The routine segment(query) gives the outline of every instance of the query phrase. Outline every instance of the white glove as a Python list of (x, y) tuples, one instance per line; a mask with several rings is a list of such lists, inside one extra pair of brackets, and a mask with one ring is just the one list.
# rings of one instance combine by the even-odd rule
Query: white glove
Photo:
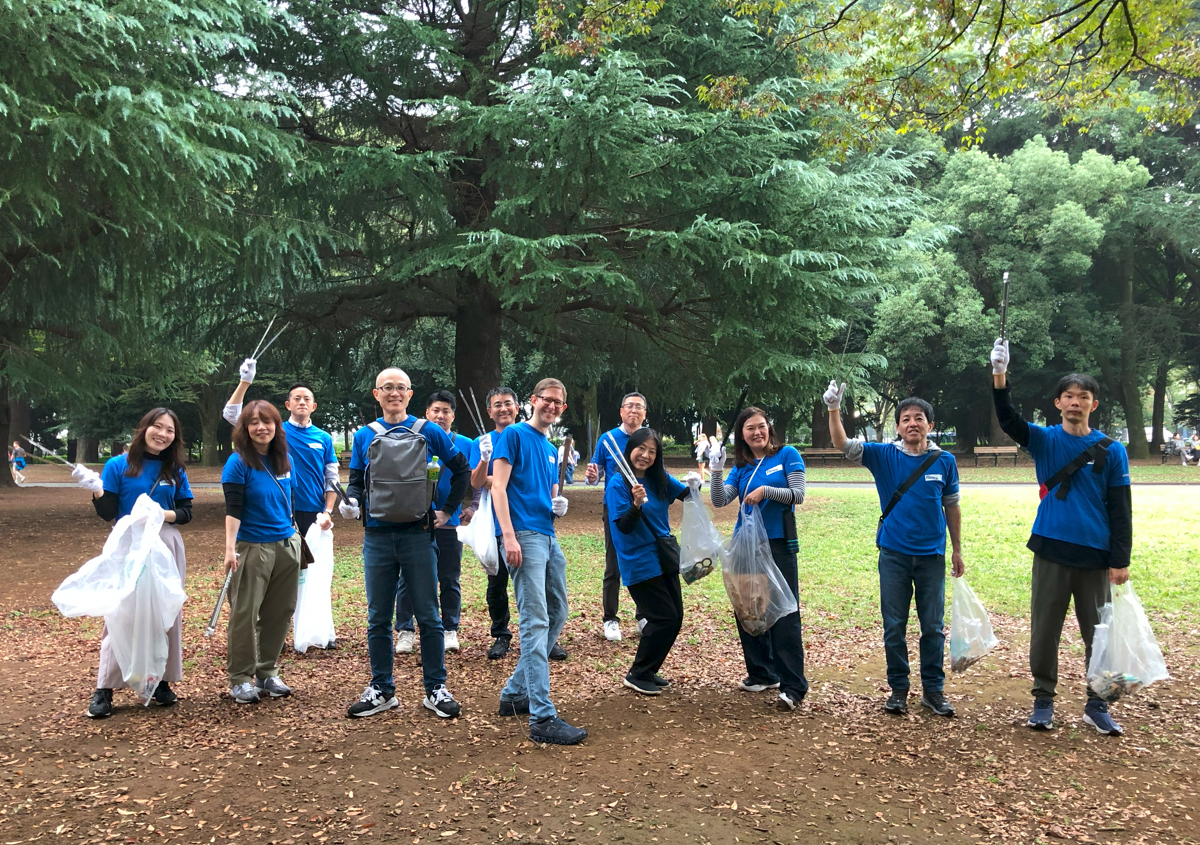
[(1009, 344), (1007, 340), (1003, 340), (998, 338), (995, 342), (990, 354), (990, 359), (993, 370), (993, 374), (997, 375), (1006, 373), (1010, 360)]
[(726, 450), (724, 444), (721, 444), (718, 451), (714, 454), (710, 452), (709, 463), (710, 472), (719, 472), (723, 470), (726, 458)]
[(560, 517), (564, 516), (567, 512), (568, 508), (568, 499), (562, 496), (557, 496), (552, 498), (551, 502), (554, 515)]
[(693, 471), (684, 476), (683, 483), (690, 488), (698, 489), (702, 483), (702, 479), (699, 473)]
[(339, 513), (342, 518), (353, 520), (358, 520), (360, 517), (360, 510), (357, 498), (348, 498), (346, 502), (339, 503)]
[(840, 405), (846, 388), (846, 384), (842, 383), (839, 388), (835, 379), (829, 383), (829, 386), (822, 396), (822, 399), (830, 411), (836, 410), (840, 410)]
[(489, 433), (482, 436), (479, 441), (479, 447), (481, 459), (485, 461), (489, 461), (491, 457), (493, 449), (491, 434)]
[(88, 468), (81, 464), (76, 464), (72, 470), (72, 477), (76, 479), (78, 486), (93, 493), (99, 494), (103, 494), (103, 484), (100, 474)]
[(250, 358), (246, 358), (239, 367), (239, 373), (240, 381), (248, 383), (253, 383), (256, 373), (256, 359)]

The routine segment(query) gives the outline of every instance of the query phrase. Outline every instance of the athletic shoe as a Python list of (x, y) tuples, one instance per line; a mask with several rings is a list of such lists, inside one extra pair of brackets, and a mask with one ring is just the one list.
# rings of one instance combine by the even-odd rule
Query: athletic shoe
[(112, 704), (113, 690), (108, 688), (97, 688), (94, 693), (92, 700), (87, 712), (88, 718), (106, 718), (112, 715)]
[(348, 708), (347, 715), (353, 718), (367, 717), (392, 708), (398, 707), (398, 699), (393, 695), (385, 696), (378, 687), (372, 684), (366, 687), (359, 700)]
[(230, 694), (236, 704), (243, 704), (258, 703), (260, 700), (259, 692), (252, 683), (247, 682), (236, 685), (231, 688)]
[(936, 715), (950, 717), (955, 716), (955, 709), (946, 699), (944, 695), (941, 691), (923, 691), (921, 702), (921, 706), (928, 708)]
[(645, 680), (637, 678), (627, 674), (623, 681), (623, 686), (641, 694), (651, 696), (656, 696), (661, 694), (661, 688), (651, 680)]
[(1123, 732), (1122, 727), (1113, 721), (1109, 712), (1107, 702), (1090, 699), (1085, 706), (1083, 721), (1086, 725), (1093, 727), (1099, 733), (1110, 736), (1121, 736)]
[(603, 633), (605, 638), (612, 642), (620, 642), (622, 638), (619, 622), (615, 620), (611, 620), (603, 622)]
[(885, 711), (897, 715), (903, 715), (907, 714), (907, 702), (908, 690), (893, 690), (885, 702), (884, 707)]
[(278, 676), (272, 676), (262, 680), (256, 681), (256, 687), (260, 690), (266, 693), (272, 698), (278, 698), (290, 696), (292, 691)]
[(461, 707), (453, 698), (444, 685), (437, 685), (426, 697), (423, 702), (424, 706), (442, 718), (448, 718), (458, 716), (461, 711)]
[(155, 703), (164, 707), (173, 705), (178, 701), (178, 697), (171, 689), (166, 681), (160, 681), (155, 690), (153, 696)]
[(510, 700), (500, 699), (498, 711), (498, 715), (503, 716), (515, 716), (519, 714), (529, 714), (529, 701), (527, 697)]
[(588, 735), (587, 730), (573, 727), (560, 718), (555, 716), (531, 722), (529, 736), (532, 741), (545, 744), (568, 745), (574, 745), (583, 741)]
[(413, 653), (414, 649), (415, 635), (413, 631), (403, 630), (398, 632), (395, 650), (396, 653), (408, 654)]
[(668, 679), (662, 677), (662, 675), (654, 674), (651, 679), (654, 683), (660, 687), (665, 688), (670, 686), (672, 682)]
[(548, 656), (550, 660), (561, 661), (565, 661), (568, 657), (568, 653), (560, 646), (558, 642), (555, 642), (550, 649)]
[(770, 689), (778, 689), (780, 685), (779, 682), (769, 683), (765, 683), (754, 682), (751, 678), (747, 677), (739, 683), (740, 689), (749, 692), (761, 692)]
[(791, 695), (785, 692), (780, 692), (776, 706), (779, 710), (787, 712), (794, 711), (798, 706), (800, 699), (793, 698)]
[(457, 631), (444, 631), (444, 651), (449, 652), (458, 652), (460, 648)]
[(1035, 700), (1033, 712), (1026, 725), (1035, 730), (1047, 731), (1054, 729), (1054, 710), (1053, 697), (1040, 697)]
[(488, 651), (487, 656), (489, 660), (495, 660), (504, 658), (510, 649), (511, 637), (498, 637)]

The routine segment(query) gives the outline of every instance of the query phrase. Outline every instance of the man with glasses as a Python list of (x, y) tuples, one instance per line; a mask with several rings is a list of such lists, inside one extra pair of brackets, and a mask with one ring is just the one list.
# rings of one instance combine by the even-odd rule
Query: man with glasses
[(510, 425), (496, 438), (492, 451), (493, 502), (502, 537), (504, 560), (511, 575), (519, 616), (521, 655), (500, 696), (499, 715), (530, 714), (529, 738), (536, 742), (574, 746), (588, 736), (586, 730), (571, 726), (559, 717), (549, 695), (549, 648), (557, 639), (567, 618), (566, 561), (555, 535), (554, 518), (565, 515), (568, 503), (558, 492), (558, 452), (546, 435), (566, 406), (566, 388), (560, 380), (549, 378), (539, 381), (530, 400), (534, 411), (529, 422)]
[[(620, 406), (621, 425), (604, 434), (597, 443), (592, 458), (585, 471), (585, 480), (590, 486), (617, 473), (616, 464), (604, 444), (611, 438), (618, 453), (623, 453), (629, 438), (645, 422), (648, 404), (644, 396), (636, 391), (625, 395)], [(618, 614), (621, 584), (616, 552), (613, 544), (607, 509), (604, 505), (603, 518), (606, 563), (602, 589), (603, 632), (606, 639), (615, 642), (622, 640)]]
[[(438, 607), (437, 550), (434, 531), (445, 514), (456, 512), (469, 488), (470, 472), (467, 460), (440, 425), (421, 423), (407, 411), (412, 392), (409, 376), (398, 368), (387, 368), (377, 376), (374, 396), (384, 412), (375, 426), (362, 426), (354, 436), (350, 466), (349, 501), (338, 508), (346, 518), (358, 518), (362, 512), (365, 526), (363, 552), (368, 611), (368, 649), (372, 679), (358, 700), (348, 708), (349, 717), (365, 717), (396, 707), (392, 623), (399, 580), (402, 576), (420, 632), (421, 662), (426, 696), (422, 704), (441, 718), (457, 716), (461, 710), (445, 686), (444, 633)], [(392, 522), (372, 517), (367, 487), (368, 449), (375, 437), (402, 426), (426, 439), (426, 456), (437, 456), (452, 479), (439, 518), (430, 510), (424, 518), (411, 522)], [(384, 468), (372, 464), (373, 479)]]

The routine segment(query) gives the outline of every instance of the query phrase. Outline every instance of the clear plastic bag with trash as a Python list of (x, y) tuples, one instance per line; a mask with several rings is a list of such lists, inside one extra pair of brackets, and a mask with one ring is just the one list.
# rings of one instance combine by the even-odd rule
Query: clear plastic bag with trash
[(489, 490), (484, 489), (479, 507), (468, 525), (461, 525), (457, 527), (458, 540), (471, 548), (487, 575), (498, 575), (500, 561), (498, 553), (492, 502)]
[(798, 603), (774, 561), (760, 508), (756, 504), (743, 513), (741, 523), (723, 550), (722, 569), (724, 584), (736, 617), (747, 632), (756, 636), (767, 632), (781, 618), (798, 610)]
[(722, 558), (724, 538), (716, 527), (706, 507), (699, 497), (698, 484), (692, 494), (684, 500), (680, 541), (681, 545), (680, 574), (685, 583), (694, 583), (712, 572)]
[(1095, 627), (1092, 645), (1092, 655), (1087, 674), (1089, 686), (1098, 696), (1110, 703), (1133, 694), (1157, 681), (1169, 679), (1165, 660), (1141, 603), (1135, 594), (1132, 583), (1112, 587), (1112, 599), (1101, 608), (1099, 624)]
[(995, 635), (986, 610), (964, 577), (953, 578), (951, 620), (949, 643), (951, 660), (950, 667), (953, 672), (962, 672), (985, 656), (999, 644)]
[(334, 568), (333, 545), (333, 534), (331, 530), (322, 530), (314, 522), (304, 537), (315, 559), (302, 573), (293, 620), (293, 644), (296, 651), (303, 653), (310, 647), (327, 648), (334, 644), (336, 638), (332, 610), (332, 581)]
[(118, 521), (106, 541), (101, 554), (85, 563), (79, 570), (64, 580), (52, 596), (52, 600), (65, 617), (104, 616), (111, 649), (126, 684), (147, 706), (164, 673), (168, 656), (168, 632), (178, 615), (186, 597), (173, 555), (160, 537), (164, 516), (164, 510), (145, 494), (136, 499), (132, 512)]

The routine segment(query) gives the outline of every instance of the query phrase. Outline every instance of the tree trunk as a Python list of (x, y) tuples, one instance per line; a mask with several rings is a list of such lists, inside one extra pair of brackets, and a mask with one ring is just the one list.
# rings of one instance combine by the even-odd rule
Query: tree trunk
[[(0, 376), (0, 436), (7, 448), (11, 447), (12, 441), (16, 439), (11, 420), (12, 415), (9, 397), (8, 380)], [(15, 487), (16, 483), (10, 471), (6, 469), (0, 476), (0, 488)]]
[(1163, 444), (1163, 432), (1165, 421), (1165, 403), (1169, 371), (1170, 361), (1164, 359), (1160, 361), (1157, 369), (1154, 388), (1154, 395), (1152, 415), (1152, 436), (1150, 444), (1150, 454), (1158, 454)]
[(221, 415), (227, 396), (227, 385), (217, 385), (205, 384), (197, 391), (196, 406), (201, 426), (201, 466), (216, 467), (221, 465), (218, 438), (218, 429), (222, 421)]
[(702, 433), (706, 436), (715, 436), (717, 432), (718, 420), (715, 416), (703, 416), (701, 420)]
[(781, 442), (785, 444), (789, 442), (790, 438), (790, 430), (794, 416), (794, 408), (790, 405), (781, 407), (779, 414), (773, 422), (776, 433)]
[(581, 398), (582, 408), (582, 414), (584, 421), (584, 436), (586, 440), (586, 448), (587, 452), (585, 463), (590, 462), (595, 452), (598, 438), (601, 434), (597, 401), (598, 385), (597, 381), (592, 381), (583, 393)]
[[(484, 412), (485, 397), (490, 390), (501, 385), (501, 349), (502, 315), (499, 301), (488, 284), (476, 279), (469, 279), (459, 285), (460, 304), (455, 314), (455, 368), (456, 384), (470, 402), (472, 389), (478, 401), (480, 412)], [(489, 426), (485, 414), (484, 425)], [(522, 402), (526, 397), (518, 397)]]
[(812, 448), (834, 448), (828, 422), (828, 411), (823, 401), (818, 400), (813, 403), (811, 416)]
[(99, 442), (98, 438), (81, 436), (77, 438), (76, 452), (77, 456), (77, 462), (85, 464), (94, 464), (99, 462)]
[(1136, 349), (1136, 318), (1133, 305), (1133, 281), (1131, 268), (1126, 268), (1122, 281), (1123, 303), (1120, 312), (1121, 334), (1121, 369), (1119, 374), (1121, 402), (1125, 413), (1129, 442), (1128, 450), (1130, 459), (1148, 459), (1149, 450), (1145, 435), (1144, 416), (1139, 385)]
[[(1000, 425), (994, 403), (994, 401), (991, 405), (989, 413), (989, 428), (988, 445), (993, 447), (1002, 446), (1009, 446), (1016, 445), (1014, 441), (1003, 431)], [(971, 447), (972, 453), (974, 448), (974, 438), (971, 438)]]

